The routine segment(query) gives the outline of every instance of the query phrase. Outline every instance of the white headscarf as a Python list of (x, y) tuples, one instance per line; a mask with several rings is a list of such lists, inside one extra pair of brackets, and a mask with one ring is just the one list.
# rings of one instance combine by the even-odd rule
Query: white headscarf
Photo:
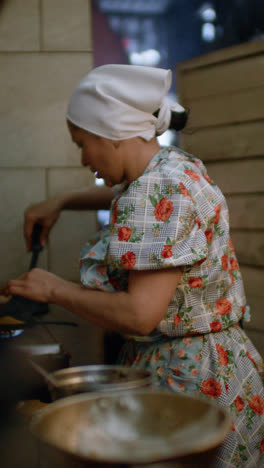
[[(131, 65), (120, 65), (110, 64), (96, 68), (83, 78), (74, 91), (70, 99), (66, 116), (68, 120), (79, 127), (92, 133), (113, 140), (123, 140), (139, 136), (148, 141), (156, 135), (160, 135), (168, 129), (171, 117), (171, 110), (184, 113), (184, 108), (176, 103), (171, 104), (165, 97), (171, 85), (172, 77), (171, 70)], [(158, 119), (152, 114), (159, 109)]]

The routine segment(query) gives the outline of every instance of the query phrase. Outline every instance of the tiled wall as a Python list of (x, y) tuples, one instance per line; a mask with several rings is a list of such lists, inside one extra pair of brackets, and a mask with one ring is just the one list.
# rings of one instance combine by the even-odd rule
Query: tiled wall
[[(69, 96), (77, 83), (92, 67), (91, 21), (90, 0), (1, 0), (0, 5), (0, 91), (1, 113), (0, 138), (1, 144), (0, 171), (0, 255), (1, 261), (0, 284), (24, 272), (28, 267), (30, 256), (26, 251), (23, 236), (23, 213), (27, 206), (62, 191), (82, 187), (94, 183), (92, 174), (80, 165), (80, 154), (71, 141), (65, 122), (65, 113)], [(96, 213), (77, 213), (67, 211), (63, 213), (51, 235), (49, 245), (41, 255), (39, 265), (74, 282), (79, 279), (78, 258), (80, 246), (96, 231)], [(86, 361), (99, 360), (99, 349), (86, 354)], [(87, 327), (93, 336), (96, 329)], [(78, 342), (78, 335), (70, 340)], [(66, 311), (65, 317), (70, 318)]]

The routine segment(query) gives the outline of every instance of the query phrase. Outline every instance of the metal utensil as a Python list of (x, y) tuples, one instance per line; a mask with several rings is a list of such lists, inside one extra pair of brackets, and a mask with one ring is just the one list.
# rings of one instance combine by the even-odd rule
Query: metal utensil
[(56, 379), (57, 383), (56, 387), (50, 387), (50, 392), (52, 400), (57, 399), (76, 394), (87, 392), (103, 392), (124, 391), (150, 387), (152, 383), (152, 373), (146, 370), (115, 365), (88, 365), (86, 366), (79, 366), (62, 369), (56, 371), (51, 375)]
[[(227, 411), (211, 402), (178, 393), (146, 390), (139, 390), (131, 392), (118, 392), (109, 394), (95, 393), (76, 395), (53, 402), (33, 417), (31, 428), (40, 441), (40, 452), (44, 462), (43, 466), (56, 467), (60, 466), (81, 467), (131, 466), (135, 464), (154, 463), (172, 460), (178, 461), (181, 457), (192, 456), (193, 466), (211, 467), (210, 459), (208, 463), (199, 464), (199, 454), (206, 455), (210, 458), (210, 453), (213, 449), (221, 444), (230, 430), (231, 422), (231, 416)], [(64, 463), (58, 463), (61, 459), (56, 457), (62, 457)]]
[(56, 388), (58, 384), (57, 380), (53, 375), (49, 373), (42, 367), (36, 363), (31, 359), (29, 359), (29, 361), (32, 367), (51, 385), (55, 388)]

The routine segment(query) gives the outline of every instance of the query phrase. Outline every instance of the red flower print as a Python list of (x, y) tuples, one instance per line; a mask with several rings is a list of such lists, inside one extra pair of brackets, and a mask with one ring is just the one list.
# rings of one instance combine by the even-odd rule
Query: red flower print
[(171, 252), (172, 246), (173, 245), (164, 245), (164, 247), (161, 253), (161, 257), (162, 256), (165, 258), (170, 258), (172, 255), (172, 250)]
[(264, 410), (264, 403), (260, 396), (261, 395), (253, 395), (251, 399), (248, 404), (255, 414), (262, 415)]
[(121, 258), (120, 262), (124, 269), (128, 270), (133, 268), (135, 266), (136, 262), (136, 256), (134, 252), (130, 251), (127, 252), (121, 256)]
[(195, 222), (197, 225), (199, 229), (201, 226), (201, 222), (199, 218), (197, 218), (196, 217)]
[(121, 241), (128, 241), (132, 233), (132, 229), (126, 226), (122, 226), (124, 227), (120, 227), (118, 231), (118, 240)]
[(264, 453), (264, 437), (261, 441), (260, 446), (260, 452), (263, 453)]
[(184, 391), (185, 389), (185, 387), (183, 383), (178, 383), (178, 386), (179, 390)]
[(210, 179), (208, 175), (204, 173), (203, 176), (206, 181), (211, 184), (212, 183), (212, 179), (211, 178)]
[(234, 252), (234, 248), (231, 238), (229, 238), (229, 246)]
[(253, 359), (248, 351), (246, 351), (246, 354), (248, 358), (253, 364), (257, 369), (257, 365), (254, 359)]
[(216, 309), (220, 315), (226, 315), (230, 313), (232, 307), (232, 303), (228, 300), (225, 298), (221, 298), (217, 300), (215, 307)]
[(195, 368), (191, 370), (191, 376), (197, 376), (198, 374), (198, 370), (199, 369)]
[(222, 391), (221, 384), (214, 379), (212, 378), (208, 378), (207, 380), (203, 381), (201, 389), (201, 392), (211, 398), (215, 398), (219, 397), (222, 393)]
[(220, 366), (224, 366), (228, 365), (228, 354), (224, 347), (219, 344), (216, 344), (216, 349), (218, 354), (218, 358)]
[(161, 354), (160, 351), (156, 351), (158, 352), (154, 355), (153, 360), (155, 362), (157, 362), (159, 359)]
[(180, 376), (181, 372), (181, 369), (178, 367), (174, 367), (176, 368), (171, 368), (171, 370), (172, 370), (174, 375), (176, 376)]
[(96, 268), (96, 272), (101, 276), (105, 276), (107, 272), (107, 270), (106, 266), (100, 265), (99, 264)]
[(113, 276), (109, 276), (109, 281), (114, 288), (114, 289), (119, 290), (120, 286), (120, 284)]
[(207, 241), (207, 243), (210, 243), (212, 240), (213, 235), (213, 231), (209, 229), (210, 230), (206, 230), (205, 233), (205, 234)]
[[(187, 336), (193, 336), (200, 335), (200, 333), (198, 331), (194, 330), (195, 331), (190, 331)], [(188, 324), (190, 324), (190, 322), (186, 322), (186, 326)]]
[(179, 324), (182, 320), (178, 314), (175, 314), (174, 317), (174, 323), (177, 328)]
[(183, 349), (179, 349), (177, 353), (177, 356), (181, 358), (185, 357), (186, 353)]
[(159, 377), (163, 377), (165, 373), (165, 369), (163, 367), (159, 367), (157, 370), (157, 374)]
[(157, 202), (157, 204), (154, 211), (155, 218), (159, 221), (166, 221), (171, 215), (173, 211), (173, 203), (165, 197), (164, 196), (158, 204)]
[(233, 421), (232, 421), (231, 425), (231, 429), (234, 433), (235, 429), (235, 426)]
[(220, 322), (219, 321), (215, 321), (210, 323), (210, 327), (212, 332), (217, 332), (222, 330), (222, 326)]
[(228, 269), (228, 257), (227, 255), (223, 255), (221, 258), (221, 261), (223, 270), (227, 271)]
[(189, 196), (194, 203), (194, 200), (190, 193), (189, 192), (186, 188), (183, 183), (180, 183), (178, 186), (180, 192), (184, 197)]
[(237, 263), (236, 259), (232, 258), (230, 261), (230, 264), (231, 270), (238, 270), (239, 266), (238, 265), (238, 261)]
[(241, 412), (244, 408), (244, 403), (241, 397), (239, 396), (238, 395), (234, 401), (235, 407), (236, 405), (237, 412)]
[(245, 314), (246, 308), (245, 306), (241, 306), (241, 311), (243, 316)]
[(202, 278), (198, 277), (190, 277), (189, 281), (188, 282), (189, 286), (193, 288), (199, 288), (203, 286), (203, 282)]
[(113, 215), (112, 220), (112, 224), (115, 224), (117, 219), (118, 213), (117, 205), (117, 201), (115, 201), (113, 205), (114, 207)]
[(215, 215), (214, 220), (214, 224), (218, 224), (220, 215), (221, 207), (221, 205), (219, 204), (215, 207), (214, 208)]
[(197, 354), (199, 355), (195, 355), (194, 357), (195, 361), (199, 362), (201, 359), (201, 355)]
[(196, 181), (200, 181), (200, 176), (197, 174), (198, 173), (192, 170), (186, 169), (184, 172), (192, 179)]
[(184, 197), (189, 195), (189, 193), (185, 186), (182, 184), (184, 183), (180, 183), (178, 187), (180, 191), (180, 192)]
[(174, 384), (174, 380), (172, 376), (170, 375), (169, 375), (166, 377), (166, 381), (169, 386), (173, 386)]
[(223, 384), (225, 385), (225, 389), (227, 394), (228, 394), (229, 388), (228, 384), (227, 383)]
[(200, 265), (206, 261), (207, 259), (207, 257), (204, 258), (200, 260), (193, 264), (196, 265)]

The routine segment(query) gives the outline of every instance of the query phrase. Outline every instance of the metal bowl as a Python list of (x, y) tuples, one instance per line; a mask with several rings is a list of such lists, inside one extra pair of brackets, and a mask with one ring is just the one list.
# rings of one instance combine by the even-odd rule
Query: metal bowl
[(72, 367), (56, 371), (51, 374), (56, 380), (57, 384), (56, 387), (49, 385), (49, 389), (52, 400), (54, 400), (76, 394), (87, 392), (99, 392), (129, 390), (150, 386), (152, 382), (152, 376), (151, 372), (144, 370), (111, 365), (87, 365), (89, 366)]
[[(131, 392), (118, 392), (107, 394), (98, 393), (77, 395), (59, 400), (50, 404), (34, 416), (31, 425), (32, 430), (39, 440), (39, 447), (42, 451), (46, 466), (93, 466), (123, 466), (150, 463), (181, 459), (181, 457), (192, 456), (192, 461), (198, 462), (199, 454), (208, 453), (221, 444), (229, 432), (231, 425), (231, 418), (228, 412), (209, 401), (171, 392), (159, 392), (145, 389)], [(59, 464), (58, 454), (64, 457), (68, 464)], [(201, 465), (194, 464), (189, 466), (212, 466), (205, 463)]]

